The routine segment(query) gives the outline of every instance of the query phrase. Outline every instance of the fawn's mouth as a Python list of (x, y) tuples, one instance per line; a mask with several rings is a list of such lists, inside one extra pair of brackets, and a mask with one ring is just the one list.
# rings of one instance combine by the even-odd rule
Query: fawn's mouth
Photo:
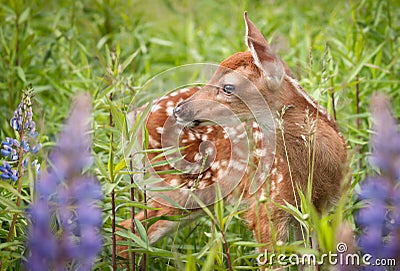
[(191, 122), (190, 123), (191, 127), (195, 127), (200, 126), (201, 122), (200, 120), (195, 120)]
[(180, 126), (186, 128), (194, 128), (206, 126), (210, 126), (219, 125), (214, 122), (209, 120), (205, 120), (197, 119), (191, 121), (180, 119), (182, 118), (175, 118), (176, 123)]
[(200, 126), (202, 126), (203, 122), (199, 120), (187, 121), (177, 118), (176, 121), (177, 124), (186, 128), (194, 128)]
[(193, 128), (201, 126), (215, 125), (215, 122), (212, 121), (208, 119), (195, 119), (194, 116), (196, 115), (192, 107), (188, 106), (187, 107), (187, 102), (183, 102), (177, 106), (173, 109), (173, 114), (172, 114), (177, 124), (186, 128)]
[(199, 126), (202, 122), (201, 120), (195, 119), (193, 121), (193, 111), (187, 108), (188, 107), (181, 106), (184, 104), (181, 104), (174, 108), (173, 112), (173, 116), (177, 124), (181, 126), (189, 128), (193, 128)]

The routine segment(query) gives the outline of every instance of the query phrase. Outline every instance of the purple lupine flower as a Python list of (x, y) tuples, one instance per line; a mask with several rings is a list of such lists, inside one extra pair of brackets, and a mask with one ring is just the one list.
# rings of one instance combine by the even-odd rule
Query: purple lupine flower
[(10, 179), (15, 182), (16, 181), (18, 180), (18, 174), (17, 170), (11, 168), (11, 166), (8, 162), (4, 161), (2, 161), (2, 166), (0, 166), (0, 177), (4, 180), (10, 180)]
[[(0, 154), (6, 158), (2, 161), (4, 166), (0, 168), (0, 179), (16, 181), (23, 175), (18, 176), (17, 172), (23, 173), (23, 169), (27, 165), (28, 161), (26, 155), (29, 152), (35, 155), (40, 149), (42, 144), (37, 144), (32, 146), (31, 148), (30, 143), (37, 135), (35, 122), (33, 120), (33, 113), (31, 105), (32, 87), (28, 87), (28, 89), (24, 90), (22, 100), (15, 111), (13, 116), (10, 121), (10, 124), (15, 131), (18, 139), (8, 137), (3, 141), (1, 143), (1, 147)], [(21, 171), (19, 171), (19, 166), (23, 167)]]
[(36, 124), (33, 120), (33, 114), (31, 104), (32, 88), (31, 86), (24, 92), (23, 97), (21, 102), (18, 106), (14, 113), (13, 117), (10, 121), (10, 124), (14, 130), (21, 134), (24, 130), (32, 137), (36, 137)]
[(32, 271), (41, 270), (65, 270), (66, 266), (78, 270), (90, 270), (98, 253), (102, 246), (99, 230), (102, 224), (101, 210), (97, 205), (102, 196), (101, 186), (95, 178), (84, 172), (92, 163), (92, 157), (90, 153), (91, 140), (88, 134), (88, 123), (90, 115), (90, 98), (86, 95), (78, 95), (76, 99), (76, 103), (58, 139), (57, 145), (50, 153), (49, 157), (51, 168), (40, 179), (37, 184), (37, 198), (30, 210), (31, 226), (28, 243), (30, 250), (30, 254), (27, 264), (27, 268)]
[(1, 145), (2, 145), (1, 153), (3, 156), (8, 157), (12, 160), (10, 161), (17, 161), (19, 157), (18, 154), (18, 149), (20, 148), (20, 144), (18, 140), (7, 137), (6, 140), (7, 141), (2, 141)]
[[(370, 254), (374, 259), (395, 259), (400, 260), (400, 191), (399, 187), (400, 183), (400, 134), (396, 122), (391, 113), (389, 103), (385, 96), (381, 94), (373, 96), (371, 110), (372, 108), (373, 126), (374, 134), (371, 139), (372, 151), (370, 163), (379, 169), (380, 174), (377, 176), (371, 176), (362, 182), (360, 186), (359, 198), (365, 202), (365, 207), (360, 210), (356, 215), (356, 221), (362, 231), (358, 238), (358, 245), (362, 252)], [(383, 266), (376, 266), (372, 265), (365, 268), (368, 270), (385, 270)]]
[(396, 120), (392, 117), (389, 104), (385, 97), (380, 95), (376, 95), (373, 100), (372, 107), (372, 111), (374, 118), (374, 129), (376, 132), (372, 140), (373, 146), (373, 150), (371, 159), (371, 163), (380, 168), (381, 174), (389, 179), (389, 180), (398, 182), (400, 179), (400, 134), (397, 127)]

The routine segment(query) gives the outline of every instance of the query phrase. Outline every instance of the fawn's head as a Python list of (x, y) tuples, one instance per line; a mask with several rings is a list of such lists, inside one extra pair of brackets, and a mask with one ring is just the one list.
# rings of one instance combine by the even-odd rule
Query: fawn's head
[(285, 76), (290, 73), (286, 66), (277, 55), (273, 53), (266, 40), (261, 33), (249, 19), (246, 12), (244, 15), (246, 27), (246, 41), (249, 51), (236, 53), (223, 61), (206, 85), (197, 93), (189, 99), (182, 102), (175, 108), (173, 114), (178, 123), (185, 124), (191, 123), (192, 127), (209, 121), (217, 120), (217, 122), (221, 120), (226, 121), (234, 115), (243, 121), (250, 119), (254, 119), (255, 113), (265, 114), (266, 108), (270, 108), (275, 111), (283, 105), (279, 102), (282, 90)]

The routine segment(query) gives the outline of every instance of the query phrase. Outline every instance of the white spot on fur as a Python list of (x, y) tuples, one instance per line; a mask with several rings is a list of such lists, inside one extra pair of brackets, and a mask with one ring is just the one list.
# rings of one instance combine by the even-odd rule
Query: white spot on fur
[(257, 130), (253, 132), (253, 134), (255, 141), (261, 141), (264, 137), (263, 133), (261, 131)]
[(283, 180), (283, 174), (278, 174), (277, 177), (277, 181), (276, 179), (277, 184), (280, 184)]
[(243, 131), (244, 129), (244, 125), (245, 124), (241, 123), (240, 124), (236, 126), (236, 130), (239, 131)]
[(156, 104), (151, 107), (151, 112), (155, 112), (162, 108), (160, 104)]
[(246, 134), (248, 133), (244, 132), (242, 133), (238, 135), (237, 134), (237, 138), (241, 139), (246, 137), (248, 135)]
[(183, 88), (179, 90), (179, 93), (184, 93), (190, 90), (190, 88)]
[(255, 148), (254, 154), (259, 157), (262, 157), (266, 155), (267, 153), (266, 149), (262, 149), (258, 148), (256, 150)]
[(195, 182), (192, 180), (191, 180), (187, 183), (187, 187), (190, 188), (192, 188), (194, 186)]
[(226, 127), (226, 131), (229, 136), (231, 137), (235, 137), (237, 134), (237, 130), (234, 128), (230, 127)]
[(157, 133), (162, 134), (164, 129), (163, 127), (157, 127), (156, 129)]
[(194, 161), (198, 161), (202, 159), (202, 155), (200, 153), (196, 153), (194, 156)]
[(159, 147), (161, 145), (158, 141), (154, 140), (154, 139), (153, 137), (149, 135), (148, 138), (148, 139), (150, 146), (155, 147)]
[(264, 172), (260, 174), (259, 179), (263, 181), (266, 179), (266, 173)]
[(178, 186), (179, 184), (179, 183), (178, 179), (175, 178), (170, 180), (170, 185), (173, 186)]
[(214, 153), (214, 149), (211, 147), (207, 147), (205, 151), (206, 154), (209, 155), (213, 154)]
[(227, 167), (228, 165), (228, 161), (226, 160), (221, 160), (220, 162), (222, 167)]
[(195, 135), (193, 133), (189, 133), (188, 136), (189, 136), (189, 140), (192, 141), (196, 140)]
[(271, 192), (275, 192), (276, 190), (276, 184), (275, 179), (272, 179), (271, 183), (271, 187), (269, 188), (271, 188)]
[(237, 147), (235, 148), (234, 149), (235, 154), (236, 154), (240, 157), (246, 157), (247, 153), (245, 153), (242, 149), (242, 148)]
[(217, 178), (219, 179), (223, 178), (226, 174), (225, 170), (219, 169), (217, 173)]
[(232, 168), (237, 170), (241, 172), (246, 169), (246, 165), (238, 161), (233, 161), (235, 160), (231, 161)]
[(211, 170), (216, 171), (214, 170), (219, 170), (220, 166), (220, 162), (218, 161), (214, 161), (216, 162), (212, 163), (211, 168)]
[(174, 106), (169, 106), (166, 108), (166, 112), (168, 116), (172, 116), (173, 114), (173, 112)]
[(273, 176), (277, 174), (277, 168), (275, 167), (274, 166), (271, 170), (270, 174)]

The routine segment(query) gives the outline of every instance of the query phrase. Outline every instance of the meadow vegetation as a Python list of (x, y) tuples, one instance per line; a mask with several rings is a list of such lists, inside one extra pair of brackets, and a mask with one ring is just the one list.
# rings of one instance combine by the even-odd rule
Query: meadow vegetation
[[(235, 52), (245, 50), (243, 12), (247, 9), (249, 16), (288, 65), (305, 90), (335, 117), (348, 146), (349, 171), (346, 177), (349, 189), (333, 209), (321, 215), (315, 212), (305, 196), (302, 200), (302, 212), (288, 208), (301, 222), (308, 235), (314, 235), (318, 241), (318, 251), (309, 240), (284, 243), (276, 250), (286, 253), (319, 253), (335, 251), (339, 236), (356, 236), (361, 232), (354, 218), (363, 205), (356, 197), (364, 178), (377, 172), (370, 164), (371, 146), (369, 140), (372, 132), (370, 101), (374, 92), (383, 93), (390, 99), (394, 117), (400, 117), (400, 2), (395, 0), (324, 1), (281, 1), (277, 0), (255, 1), (174, 1), (170, 0), (130, 1), (102, 0), (80, 1), (34, 1), (10, 0), (0, 2), (0, 139), (19, 137), (9, 122), (24, 95), (22, 90), (31, 85), (33, 90), (31, 101), (37, 133), (36, 142), (42, 148), (36, 153), (28, 154), (39, 163), (41, 173), (52, 167), (47, 158), (69, 114), (74, 96), (78, 93), (89, 92), (93, 105), (91, 129), (93, 164), (86, 171), (98, 178), (102, 188), (102, 226), (101, 231), (103, 247), (94, 264), (93, 270), (122, 270), (124, 261), (115, 255), (115, 232), (120, 230), (116, 224), (131, 217), (133, 211), (145, 208), (143, 194), (131, 179), (142, 180), (147, 177), (139, 163), (132, 169), (125, 158), (123, 137), (137, 135), (144, 118), (138, 118), (131, 131), (127, 131), (125, 117), (128, 112), (173, 90), (162, 86), (158, 88), (142, 88), (151, 78), (168, 69), (191, 63), (218, 63)], [(238, 209), (218, 202), (199, 220), (175, 232), (152, 247), (148, 245), (145, 227), (136, 223), (138, 237), (123, 231), (118, 234), (128, 237), (136, 263), (128, 263), (131, 270), (140, 264), (150, 270), (228, 270), (228, 258), (234, 270), (259, 270), (256, 259), (259, 254), (251, 232), (246, 227)], [(0, 270), (21, 270), (28, 256), (27, 241), (29, 222), (26, 211), (35, 198), (36, 166), (30, 163), (16, 181), (0, 179)], [(190, 78), (178, 78), (177, 81), (190, 84)], [(58, 228), (57, 217), (51, 227)]]

